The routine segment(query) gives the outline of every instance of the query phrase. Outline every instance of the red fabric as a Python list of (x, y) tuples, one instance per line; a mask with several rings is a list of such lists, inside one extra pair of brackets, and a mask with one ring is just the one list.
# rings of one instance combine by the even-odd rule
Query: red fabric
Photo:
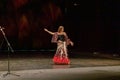
[(70, 64), (70, 60), (66, 57), (62, 57), (62, 58), (58, 56), (54, 56), (53, 60), (54, 64)]
[(20, 7), (28, 2), (28, 0), (13, 0), (15, 8), (19, 8)]

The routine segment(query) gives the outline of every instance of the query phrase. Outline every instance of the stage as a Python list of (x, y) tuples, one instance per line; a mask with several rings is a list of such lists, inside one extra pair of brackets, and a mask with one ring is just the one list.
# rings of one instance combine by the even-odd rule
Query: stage
[(16, 74), (20, 76), (10, 75), (9, 75), (5, 77), (2, 76), (7, 73), (8, 66), (8, 62), (7, 57), (4, 57), (8, 55), (1, 56), (0, 63), (0, 70), (1, 80), (102, 80), (119, 80), (120, 78), (120, 62), (119, 57), (112, 54), (113, 55), (104, 54), (96, 53), (98, 54), (92, 53), (81, 53), (78, 57), (77, 53), (75, 53), (73, 54), (77, 56), (68, 55), (70, 56), (71, 64), (69, 65), (54, 65), (52, 61), (53, 54), (50, 52), (34, 52), (32, 55), (31, 52), (27, 52), (27, 55), (25, 52), (24, 54), (22, 53), (17, 55), (13, 54), (9, 54), (11, 55), (10, 60), (10, 72)]
[(7, 77), (2, 77), (3, 74), (6, 74), (6, 72), (0, 72), (1, 76), (1, 80), (119, 80), (120, 78), (120, 66), (105, 66), (103, 67), (86, 67), (70, 68), (65, 68), (61, 69), (63, 68), (57, 69), (58, 68), (54, 69), (44, 69), (28, 70), (12, 71), (11, 73), (18, 75), (20, 76), (11, 75), (5, 76)]

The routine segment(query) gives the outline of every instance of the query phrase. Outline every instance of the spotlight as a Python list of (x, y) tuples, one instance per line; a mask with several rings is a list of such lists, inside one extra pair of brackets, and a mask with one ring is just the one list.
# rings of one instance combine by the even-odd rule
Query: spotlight
[(75, 3), (72, 5), (77, 6), (81, 4)]

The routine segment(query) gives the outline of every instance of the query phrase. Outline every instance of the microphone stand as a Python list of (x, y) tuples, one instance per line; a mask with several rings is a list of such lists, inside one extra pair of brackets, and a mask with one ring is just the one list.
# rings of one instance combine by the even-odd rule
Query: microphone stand
[(7, 77), (5, 76), (12, 74), (10, 75), (21, 76), (19, 75), (18, 75), (11, 73), (10, 68), (10, 56), (9, 52), (12, 52), (13, 54), (14, 51), (11, 46), (3, 30), (4, 28), (3, 29), (0, 25), (0, 29), (2, 33), (7, 44), (8, 50), (8, 56), (7, 54), (8, 60), (8, 72), (5, 74), (3, 74), (3, 77)]

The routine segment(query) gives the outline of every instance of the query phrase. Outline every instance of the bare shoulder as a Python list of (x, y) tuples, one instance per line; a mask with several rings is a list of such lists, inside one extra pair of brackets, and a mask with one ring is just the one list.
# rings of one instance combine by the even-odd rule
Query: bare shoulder
[(62, 35), (66, 35), (66, 32), (61, 32), (63, 33), (59, 33)]
[(65, 32), (62, 33), (65, 35), (67, 35), (67, 33)]

